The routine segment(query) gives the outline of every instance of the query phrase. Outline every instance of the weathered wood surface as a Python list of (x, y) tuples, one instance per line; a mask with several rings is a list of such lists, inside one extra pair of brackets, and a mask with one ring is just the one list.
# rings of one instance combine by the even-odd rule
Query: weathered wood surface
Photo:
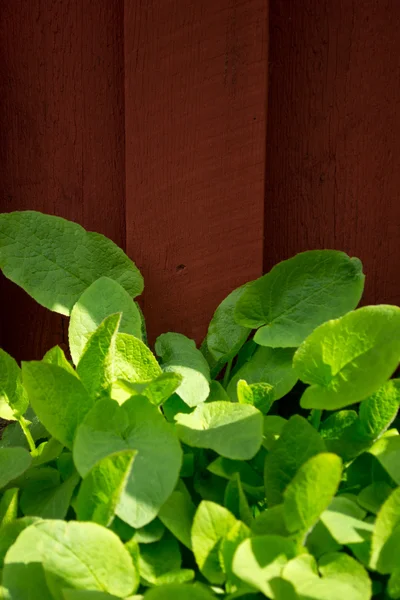
[(265, 268), (301, 250), (328, 247), (344, 250), (362, 259), (367, 277), (364, 303), (400, 303), (399, 263), (400, 245), (400, 4), (397, 0), (303, 0), (298, 2), (283, 0), (270, 0), (270, 65), (265, 220)]
[[(32, 209), (52, 213), (74, 220), (86, 227), (104, 233), (121, 245), (125, 243), (124, 171), (123, 56), (123, 0), (53, 0), (49, 3), (38, 0), (3, 0), (0, 4), (0, 178), (1, 184), (0, 211)], [(66, 321), (40, 307), (12, 283), (1, 281), (2, 329), (2, 347), (20, 359), (40, 358), (52, 345), (66, 342)]]

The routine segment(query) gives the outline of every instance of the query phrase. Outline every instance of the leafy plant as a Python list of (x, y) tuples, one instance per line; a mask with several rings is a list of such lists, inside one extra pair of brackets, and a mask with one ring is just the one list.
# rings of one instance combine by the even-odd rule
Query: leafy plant
[(400, 440), (397, 417), (400, 400), (400, 380), (393, 377), (400, 359), (400, 307), (382, 305), (357, 308), (364, 284), (361, 262), (341, 252), (326, 250), (305, 252), (277, 265), (268, 274), (233, 291), (216, 310), (201, 348), (180, 333), (163, 333), (155, 343), (154, 353), (147, 343), (143, 318), (135, 299), (143, 289), (142, 277), (132, 261), (110, 241), (60, 218), (28, 211), (0, 215), (0, 266), (4, 274), (44, 306), (69, 317), (70, 356), (55, 346), (39, 361), (23, 362), (21, 366), (4, 350), (0, 350), (0, 417), (9, 421), (0, 443), (0, 597), (9, 600), (105, 600), (114, 598), (155, 600), (270, 599), (275, 600), (400, 599)]

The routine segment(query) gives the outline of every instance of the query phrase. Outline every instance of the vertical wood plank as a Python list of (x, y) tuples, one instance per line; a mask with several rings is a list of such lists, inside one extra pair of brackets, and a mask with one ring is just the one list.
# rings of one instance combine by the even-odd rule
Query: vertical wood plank
[[(0, 5), (0, 126), (1, 130), (0, 149), (1, 211), (33, 209), (56, 214), (76, 221), (89, 229), (101, 232), (123, 246), (125, 238), (124, 198), (123, 33), (123, 0), (53, 0), (49, 3), (38, 0), (3, 0)], [(51, 346), (66, 341), (66, 321), (38, 306), (13, 284), (2, 281), (2, 312), (3, 318), (2, 347), (20, 359), (39, 358)]]
[(145, 278), (143, 305), (149, 328), (150, 339), (167, 330), (179, 331), (199, 341), (216, 306), (231, 289), (262, 273), (267, 69), (267, 0), (125, 0), (125, 63), (127, 252), (141, 268)]
[(270, 0), (270, 63), (266, 203), (265, 267), (269, 268), (278, 261), (305, 249), (331, 247), (344, 250), (362, 259), (367, 277), (364, 303), (400, 303), (400, 286), (398, 274), (398, 259), (400, 248), (400, 101), (400, 3), (396, 0), (338, 0), (305, 0), (301, 2)]

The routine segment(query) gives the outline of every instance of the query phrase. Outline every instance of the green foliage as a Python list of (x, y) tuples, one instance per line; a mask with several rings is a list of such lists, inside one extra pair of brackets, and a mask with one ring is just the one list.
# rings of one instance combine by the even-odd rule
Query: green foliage
[(106, 276), (116, 281), (132, 296), (138, 296), (143, 290), (143, 278), (133, 262), (112, 241), (97, 233), (85, 231), (80, 225), (55, 216), (46, 215), (33, 211), (0, 214), (0, 266), (5, 276), (20, 286), (40, 304), (51, 310), (69, 316), (74, 305), (84, 291), (95, 281), (101, 277)]
[(56, 345), (39, 361), (24, 362), (21, 368), (9, 354), (0, 349), (0, 417), (10, 421), (0, 441), (0, 597), (5, 600), (235, 600), (338, 600), (400, 599), (400, 439), (397, 414), (400, 402), (400, 380), (393, 378), (400, 359), (400, 308), (392, 306), (372, 306), (356, 309), (365, 282), (360, 261), (331, 250), (306, 252), (276, 266), (270, 273), (233, 291), (218, 307), (199, 350), (194, 341), (176, 332), (160, 335), (153, 352), (147, 342), (142, 314), (133, 298), (143, 291), (142, 277), (128, 257), (109, 240), (57, 217), (30, 212), (0, 215), (0, 268), (45, 307), (70, 316), (68, 355)]

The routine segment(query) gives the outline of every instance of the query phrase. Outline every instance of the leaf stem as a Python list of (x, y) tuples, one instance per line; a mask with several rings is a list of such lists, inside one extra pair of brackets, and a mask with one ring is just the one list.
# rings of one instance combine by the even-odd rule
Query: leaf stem
[(36, 452), (36, 446), (30, 431), (28, 425), (29, 422), (22, 416), (18, 418), (18, 421), (25, 436), (27, 440), (32, 456), (35, 456)]
[(229, 360), (226, 367), (224, 376), (223, 381), (223, 387), (226, 389), (229, 382), (229, 379), (232, 366), (233, 362), (233, 359)]
[(312, 409), (309, 416), (309, 421), (312, 426), (318, 431), (320, 425), (322, 414), (322, 410), (320, 409)]

